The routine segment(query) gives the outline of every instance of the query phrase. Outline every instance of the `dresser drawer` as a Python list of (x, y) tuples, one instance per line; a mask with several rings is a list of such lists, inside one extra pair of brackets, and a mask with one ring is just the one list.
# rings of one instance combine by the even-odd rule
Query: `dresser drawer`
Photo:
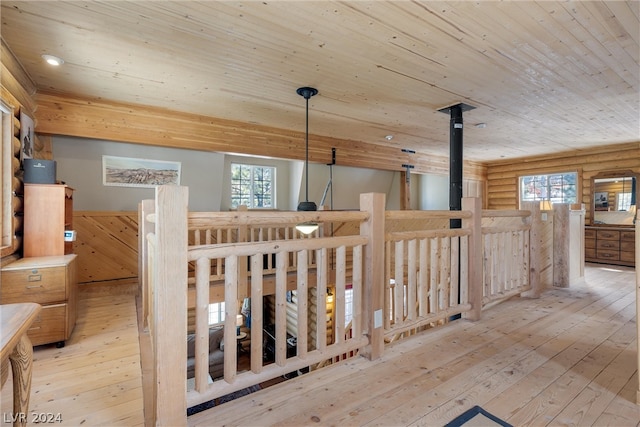
[(27, 331), (28, 336), (34, 346), (48, 343), (64, 341), (66, 338), (66, 324), (65, 320), (67, 312), (67, 304), (55, 304), (57, 305), (43, 306), (38, 316)]
[(585, 247), (585, 258), (595, 259), (596, 257), (596, 249), (594, 248)]
[(621, 241), (620, 244), (620, 250), (623, 251), (634, 252), (635, 250), (635, 242), (623, 241)]
[(593, 249), (596, 248), (596, 242), (595, 238), (585, 238), (585, 248), (589, 249)]
[(43, 304), (64, 301), (66, 298), (66, 269), (64, 266), (56, 267), (36, 268), (38, 267), (9, 270), (3, 270), (2, 275), (2, 285), (0, 291), (0, 302), (3, 304), (16, 303), (27, 301)]
[(635, 242), (635, 232), (633, 231), (622, 231), (624, 232), (620, 232), (620, 240), (623, 241), (631, 242)]
[(620, 231), (614, 230), (597, 230), (597, 239), (600, 240), (618, 240), (619, 242), (620, 236)]
[(585, 229), (585, 234), (584, 232), (585, 239), (595, 239), (596, 237), (596, 230), (590, 229)]
[(606, 250), (616, 251), (620, 249), (620, 242), (617, 240), (602, 240), (598, 239), (596, 244), (596, 248), (599, 250), (603, 249)]
[(620, 260), (626, 262), (635, 263), (635, 251), (621, 251), (620, 254)]
[(618, 261), (620, 257), (620, 253), (617, 249), (612, 251), (604, 249), (602, 250), (598, 249), (597, 252), (597, 258), (602, 261)]

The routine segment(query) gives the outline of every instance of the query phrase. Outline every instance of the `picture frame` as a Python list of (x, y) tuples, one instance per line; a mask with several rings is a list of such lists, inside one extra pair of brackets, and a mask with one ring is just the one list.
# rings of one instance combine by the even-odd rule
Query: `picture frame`
[(102, 173), (104, 186), (134, 187), (151, 188), (161, 185), (180, 185), (181, 169), (181, 162), (133, 158), (102, 155)]
[(608, 198), (608, 192), (595, 192), (594, 195), (594, 204), (595, 210), (605, 211), (609, 209)]
[(28, 116), (23, 112), (20, 112), (20, 162), (22, 163), (24, 159), (32, 159), (33, 157), (35, 140), (34, 129), (34, 123), (32, 118)]

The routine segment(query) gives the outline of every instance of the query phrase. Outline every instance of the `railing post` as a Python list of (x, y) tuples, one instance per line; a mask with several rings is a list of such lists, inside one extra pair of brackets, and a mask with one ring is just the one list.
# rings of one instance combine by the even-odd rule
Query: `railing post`
[(558, 287), (569, 287), (569, 268), (570, 260), (569, 258), (571, 253), (569, 245), (570, 241), (569, 236), (570, 231), (569, 216), (570, 213), (569, 204), (565, 203), (555, 203), (553, 208), (554, 212), (553, 261), (553, 286)]
[(364, 249), (364, 259), (363, 316), (366, 322), (365, 327), (371, 343), (360, 352), (370, 360), (378, 359), (382, 354), (384, 349), (383, 318), (389, 314), (383, 312), (384, 302), (384, 284), (385, 204), (385, 195), (380, 193), (367, 193), (360, 195), (360, 210), (368, 212), (369, 216), (368, 220), (360, 225), (360, 234), (367, 237), (369, 242)]
[[(462, 228), (467, 228), (471, 231), (469, 236), (468, 249), (468, 291), (467, 289), (468, 301), (472, 307), (470, 311), (462, 315), (469, 320), (479, 320), (481, 316), (483, 293), (483, 270), (482, 217), (482, 207), (480, 198), (474, 198), (466, 197), (462, 199), (462, 211), (471, 211), (472, 215), (470, 219), (462, 218)], [(464, 302), (464, 290), (461, 288), (461, 302)], [(462, 264), (466, 260), (460, 260)]]
[(142, 311), (143, 330), (148, 331), (149, 325), (150, 308), (151, 300), (151, 291), (149, 283), (149, 266), (147, 260), (148, 252), (149, 248), (147, 240), (147, 234), (154, 231), (153, 224), (148, 221), (147, 216), (154, 211), (154, 200), (148, 199), (139, 202), (138, 213), (138, 279), (140, 288)]
[[(238, 261), (239, 266), (238, 287), (238, 292), (237, 299), (239, 300), (248, 297), (248, 257), (241, 257)], [(237, 228), (237, 242), (239, 243), (248, 241), (249, 225), (243, 224)], [(240, 205), (237, 209), (238, 212), (248, 212), (248, 209), (246, 205)]]
[[(543, 249), (544, 244), (543, 240), (544, 236), (542, 213), (540, 207), (540, 202), (523, 202), (522, 208), (531, 211), (530, 223), (531, 225), (530, 231), (529, 246), (529, 283), (531, 290), (523, 294), (525, 297), (539, 298), (542, 291), (542, 284), (541, 273), (543, 266), (543, 255), (545, 252)], [(545, 211), (545, 221), (548, 220), (549, 213)]]
[(186, 341), (187, 329), (187, 276), (188, 224), (187, 220), (188, 202), (188, 187), (168, 186), (156, 187), (156, 251), (154, 275), (152, 282), (154, 287), (154, 326), (152, 331), (154, 346), (154, 363), (156, 371), (156, 425), (186, 426), (186, 381), (187, 345)]

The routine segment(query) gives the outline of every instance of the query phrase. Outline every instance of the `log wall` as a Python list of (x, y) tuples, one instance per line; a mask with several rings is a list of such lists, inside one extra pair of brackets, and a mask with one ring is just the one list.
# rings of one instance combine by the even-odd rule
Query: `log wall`
[[(9, 246), (3, 247), (0, 254), (3, 265), (19, 257), (22, 245), (23, 223), (23, 173), (20, 160), (20, 136), (21, 124), (20, 119), (22, 112), (34, 120), (36, 105), (33, 99), (36, 91), (35, 85), (25, 71), (12, 54), (3, 40), (1, 40), (0, 89), (0, 96), (4, 104), (13, 110), (12, 111), (10, 159), (2, 166), (10, 168), (11, 183), (3, 183), (2, 196), (3, 227), (2, 232), (11, 241)], [(35, 134), (33, 157), (39, 159), (52, 159), (51, 138)], [(9, 227), (4, 227), (4, 215), (9, 222)], [(38, 132), (38, 124), (35, 120), (35, 131)], [(10, 191), (4, 188), (5, 184), (10, 187)]]
[(487, 165), (487, 195), (488, 209), (518, 209), (518, 181), (520, 176), (528, 175), (578, 171), (578, 199), (575, 203), (584, 203), (586, 207), (586, 223), (590, 223), (591, 188), (591, 178), (599, 172), (608, 171), (633, 170), (640, 173), (640, 141), (621, 145), (598, 147), (588, 150), (579, 150), (548, 155), (492, 163)]

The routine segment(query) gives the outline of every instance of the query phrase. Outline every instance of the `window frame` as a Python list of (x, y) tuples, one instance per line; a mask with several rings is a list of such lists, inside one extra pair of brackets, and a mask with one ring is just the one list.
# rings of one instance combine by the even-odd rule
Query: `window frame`
[(0, 163), (0, 175), (2, 178), (2, 186), (0, 198), (1, 207), (0, 218), (0, 255), (4, 256), (12, 254), (15, 250), (13, 243), (13, 239), (15, 234), (13, 215), (12, 199), (13, 193), (12, 187), (13, 179), (12, 151), (13, 141), (13, 123), (14, 109), (4, 99), (0, 99), (0, 119), (2, 122), (0, 136), (1, 140)]
[[(273, 210), (277, 209), (276, 185), (277, 175), (277, 167), (270, 165), (264, 165), (245, 163), (233, 161), (230, 164), (230, 178), (229, 182), (230, 188), (230, 208), (235, 209), (243, 203), (234, 206), (234, 193), (233, 189), (234, 185), (233, 170), (234, 166), (238, 166), (250, 168), (250, 181), (249, 188), (250, 192), (249, 196), (250, 204), (246, 206), (248, 209), (263, 210)], [(259, 168), (271, 170), (271, 178), (270, 182), (271, 192), (270, 196), (271, 200), (271, 206), (256, 206), (253, 204), (255, 192), (254, 194), (255, 170)]]
[[(517, 200), (518, 208), (521, 209), (523, 202), (539, 202), (548, 201), (552, 203), (568, 203), (572, 204), (579, 203), (581, 192), (581, 181), (582, 179), (580, 170), (560, 170), (556, 171), (537, 172), (520, 175), (517, 175), (516, 186), (517, 184)], [(545, 198), (536, 198), (532, 200), (523, 200), (523, 179), (530, 177), (545, 176), (547, 177), (547, 182), (549, 182), (549, 177), (557, 175), (568, 175), (573, 173), (575, 176), (575, 198), (573, 201), (569, 200), (560, 202), (551, 200), (552, 198), (550, 189), (551, 185), (547, 183), (547, 193)]]

